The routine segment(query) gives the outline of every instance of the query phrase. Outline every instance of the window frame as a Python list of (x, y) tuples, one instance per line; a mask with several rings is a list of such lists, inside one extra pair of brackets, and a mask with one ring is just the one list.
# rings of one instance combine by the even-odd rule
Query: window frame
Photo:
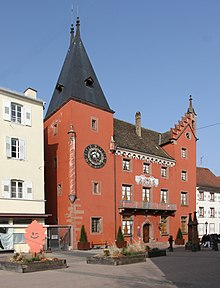
[(101, 185), (100, 181), (98, 181), (92, 180), (92, 194), (95, 195), (101, 195)]
[(161, 177), (164, 178), (168, 178), (168, 168), (165, 166), (161, 166)]
[(142, 201), (145, 202), (149, 203), (151, 199), (151, 188), (147, 187), (142, 187)]
[(183, 234), (187, 234), (188, 233), (187, 228), (187, 218), (189, 217), (185, 216), (181, 216), (181, 231)]
[(188, 193), (184, 191), (181, 191), (180, 196), (180, 200), (181, 206), (188, 206)]
[(98, 118), (92, 116), (90, 122), (91, 120), (90, 125), (90, 127), (92, 131), (97, 132), (98, 132)]
[(98, 216), (92, 216), (91, 219), (91, 234), (101, 234), (103, 231), (103, 221), (102, 217)]
[[(160, 203), (162, 203), (167, 204), (168, 202), (168, 189), (161, 189), (160, 192)], [(163, 200), (165, 201), (162, 201)]]
[[(22, 124), (22, 119), (23, 109), (23, 105), (19, 104), (15, 102), (11, 102), (11, 113), (10, 118), (11, 116), (11, 122), (18, 124)], [(14, 116), (13, 114), (14, 112)], [(19, 110), (21, 111), (18, 111)]]
[(198, 218), (199, 217), (204, 218), (204, 207), (202, 207), (200, 206), (198, 210), (199, 212)]
[(123, 158), (122, 159), (122, 170), (125, 171), (131, 171), (131, 159)]
[(150, 175), (151, 171), (151, 167), (150, 163), (144, 162), (143, 163), (143, 173), (149, 175)]
[[(11, 179), (10, 186), (10, 198), (13, 199), (24, 199), (24, 181), (21, 180)], [(15, 197), (13, 195), (14, 193)]]
[(183, 159), (187, 159), (187, 148), (183, 147), (181, 149), (181, 158)]
[(122, 200), (125, 201), (131, 201), (132, 191), (132, 185), (126, 184), (122, 184), (121, 188), (122, 196)]
[(181, 170), (181, 181), (186, 182), (188, 179), (188, 174), (186, 170)]

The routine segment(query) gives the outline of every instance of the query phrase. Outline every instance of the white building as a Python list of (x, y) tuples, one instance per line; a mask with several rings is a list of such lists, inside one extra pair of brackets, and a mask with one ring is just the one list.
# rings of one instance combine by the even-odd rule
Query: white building
[(24, 236), (25, 229), (32, 220), (36, 220), (40, 223), (44, 223), (45, 215), (44, 177), (43, 127), (43, 101), (37, 99), (35, 90), (29, 88), (23, 94), (0, 88), (0, 125), (1, 129), (0, 144), (0, 163), (1, 167), (0, 172), (0, 177), (2, 184), (0, 194), (0, 249), (14, 249), (17, 251), (27, 251), (28, 247), (25, 243)]
[(216, 176), (207, 168), (203, 168), (197, 167), (197, 194), (196, 207), (198, 222), (199, 223), (198, 228), (199, 235), (200, 239), (204, 234), (213, 234), (215, 233), (220, 234), (220, 178)]

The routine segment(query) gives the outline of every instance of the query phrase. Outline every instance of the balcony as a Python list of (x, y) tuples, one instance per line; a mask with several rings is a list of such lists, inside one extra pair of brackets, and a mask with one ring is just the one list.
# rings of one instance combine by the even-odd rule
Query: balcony
[(123, 200), (119, 202), (119, 209), (121, 214), (127, 213), (131, 214), (129, 213), (140, 215), (173, 215), (177, 208), (176, 209), (176, 204), (161, 203), (147, 202), (131, 201)]

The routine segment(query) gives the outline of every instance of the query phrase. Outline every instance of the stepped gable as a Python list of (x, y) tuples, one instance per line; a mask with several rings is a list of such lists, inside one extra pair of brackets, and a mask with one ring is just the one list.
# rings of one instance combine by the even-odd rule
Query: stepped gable
[(196, 178), (197, 186), (203, 187), (218, 188), (220, 191), (220, 178), (218, 177), (207, 168), (199, 167), (197, 167), (196, 172)]
[(177, 140), (182, 133), (185, 129), (185, 127), (189, 125), (190, 123), (191, 125), (191, 118), (189, 114), (185, 113), (185, 114), (182, 118), (182, 119), (178, 121), (178, 124), (175, 124), (174, 128), (171, 128), (170, 131), (170, 140)]
[(159, 157), (165, 158), (170, 160), (174, 160), (171, 156), (166, 153), (159, 145), (161, 134), (155, 131), (150, 130), (142, 127), (141, 137), (137, 136), (136, 129), (135, 125), (122, 121), (123, 120), (114, 119), (114, 138), (116, 147), (124, 148), (127, 149), (152, 155)]

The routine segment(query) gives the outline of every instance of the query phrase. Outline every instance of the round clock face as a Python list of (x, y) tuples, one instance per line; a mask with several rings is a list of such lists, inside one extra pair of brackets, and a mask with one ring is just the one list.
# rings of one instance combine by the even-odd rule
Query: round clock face
[(84, 157), (86, 161), (91, 167), (96, 168), (101, 168), (105, 165), (106, 161), (107, 160), (105, 151), (99, 146), (96, 144), (92, 144), (88, 146), (87, 146), (84, 151)]

